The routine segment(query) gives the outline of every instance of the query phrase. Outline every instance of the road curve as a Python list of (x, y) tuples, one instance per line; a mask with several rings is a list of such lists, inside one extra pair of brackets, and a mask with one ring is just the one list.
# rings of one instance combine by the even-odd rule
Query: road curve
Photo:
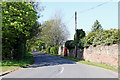
[(34, 55), (34, 64), (27, 68), (24, 68), (20, 70), (13, 72), (2, 77), (5, 78), (118, 78), (117, 72), (116, 74), (115, 72), (108, 70), (97, 67), (84, 64), (79, 63), (72, 61), (68, 60), (58, 57), (46, 54), (39, 52), (35, 52)]

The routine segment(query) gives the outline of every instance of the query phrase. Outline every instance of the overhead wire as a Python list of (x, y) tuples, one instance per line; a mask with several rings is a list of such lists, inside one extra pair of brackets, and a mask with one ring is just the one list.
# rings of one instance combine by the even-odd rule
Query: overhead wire
[(109, 0), (109, 1), (101, 3), (93, 7), (80, 11), (79, 14), (92, 10), (99, 7), (104, 5), (114, 0)]
[[(104, 2), (97, 5), (93, 7), (80, 11), (79, 14), (92, 10), (99, 7), (104, 5), (114, 0), (110, 0), (105, 2)], [(69, 22), (68, 20), (66, 24), (68, 25), (71, 21), (74, 16), (73, 14), (72, 16), (69, 20)], [(79, 18), (79, 17), (78, 16), (78, 18)]]
[[(74, 19), (74, 15), (72, 15), (70, 19), (67, 21), (66, 25), (68, 25), (71, 21), (73, 17)], [(73, 27), (72, 28), (73, 30)]]
[(73, 14), (71, 17), (67, 22), (67, 23), (71, 22), (71, 21), (74, 16)]

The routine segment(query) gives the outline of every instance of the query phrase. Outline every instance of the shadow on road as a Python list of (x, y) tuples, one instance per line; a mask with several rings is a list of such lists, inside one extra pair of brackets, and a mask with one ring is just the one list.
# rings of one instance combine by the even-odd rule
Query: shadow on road
[(34, 57), (34, 64), (29, 67), (30, 68), (42, 67), (47, 66), (51, 66), (65, 64), (77, 64), (75, 62), (68, 60), (55, 56), (50, 55), (39, 52), (35, 52), (33, 53)]

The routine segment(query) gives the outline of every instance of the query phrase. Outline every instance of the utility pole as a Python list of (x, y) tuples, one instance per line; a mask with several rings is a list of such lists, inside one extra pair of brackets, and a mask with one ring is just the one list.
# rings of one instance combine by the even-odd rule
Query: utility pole
[(75, 10), (75, 32), (76, 36), (75, 34), (76, 38), (75, 43), (76, 44), (75, 47), (75, 57), (77, 57), (77, 12)]
[(76, 34), (77, 26), (77, 12), (75, 12), (75, 32)]

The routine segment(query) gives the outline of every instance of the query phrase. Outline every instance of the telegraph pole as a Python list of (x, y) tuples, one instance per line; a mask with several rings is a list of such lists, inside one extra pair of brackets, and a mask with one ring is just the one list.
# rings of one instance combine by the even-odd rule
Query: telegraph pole
[(75, 10), (75, 32), (76, 36), (75, 45), (76, 43), (75, 48), (75, 57), (77, 57), (77, 12)]
[(77, 12), (75, 12), (75, 32), (76, 34), (77, 26)]

